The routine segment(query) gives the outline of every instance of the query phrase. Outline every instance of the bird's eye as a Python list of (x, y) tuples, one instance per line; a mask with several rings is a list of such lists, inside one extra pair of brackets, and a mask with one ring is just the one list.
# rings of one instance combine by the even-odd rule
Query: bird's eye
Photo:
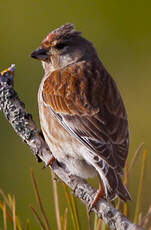
[(62, 49), (66, 46), (68, 45), (65, 43), (60, 43), (55, 46), (56, 48), (56, 49), (60, 50), (58, 49)]

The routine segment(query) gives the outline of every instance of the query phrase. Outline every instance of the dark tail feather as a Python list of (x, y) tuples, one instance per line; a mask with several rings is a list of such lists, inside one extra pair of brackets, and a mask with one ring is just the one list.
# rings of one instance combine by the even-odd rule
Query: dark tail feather
[(117, 194), (122, 200), (126, 202), (127, 200), (131, 200), (131, 196), (126, 187), (123, 183), (119, 175), (118, 177), (118, 187)]
[[(131, 200), (131, 197), (126, 187), (123, 183), (119, 174), (116, 170), (110, 167), (105, 161), (101, 160), (102, 161), (97, 162), (97, 166), (99, 166), (100, 167), (96, 167), (99, 173), (103, 183), (105, 191), (105, 195), (107, 200), (113, 200), (118, 196), (124, 201)], [(102, 176), (103, 174), (106, 179), (106, 181), (102, 179), (104, 178)]]

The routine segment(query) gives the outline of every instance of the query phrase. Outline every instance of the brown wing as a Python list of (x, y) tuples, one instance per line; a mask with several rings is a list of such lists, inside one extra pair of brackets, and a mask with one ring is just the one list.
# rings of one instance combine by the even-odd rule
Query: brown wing
[(101, 157), (112, 167), (117, 169), (116, 170), (121, 173), (127, 157), (129, 141), (128, 126), (127, 116), (120, 94), (114, 81), (100, 63), (96, 67), (96, 64), (83, 62), (76, 64), (74, 64), (62, 69), (54, 71), (44, 82), (43, 94), (43, 98), (46, 104), (50, 105), (50, 110), (66, 130), (86, 146), (94, 156), (96, 161)]

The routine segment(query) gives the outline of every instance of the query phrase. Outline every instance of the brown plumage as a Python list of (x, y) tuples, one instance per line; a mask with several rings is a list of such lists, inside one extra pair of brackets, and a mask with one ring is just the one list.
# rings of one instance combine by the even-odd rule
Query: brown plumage
[(32, 57), (42, 60), (45, 73), (40, 86), (38, 95), (39, 111), (42, 130), (47, 143), (55, 158), (66, 166), (70, 173), (85, 178), (92, 177), (98, 174), (102, 181), (104, 195), (107, 199), (111, 200), (118, 196), (125, 200), (130, 199), (130, 196), (126, 188), (121, 181), (121, 177), (127, 156), (129, 144), (129, 136), (127, 116), (123, 102), (116, 84), (104, 67), (100, 61), (92, 44), (81, 36), (79, 32), (75, 31), (72, 24), (66, 24), (51, 33), (44, 39), (40, 48), (32, 53)]

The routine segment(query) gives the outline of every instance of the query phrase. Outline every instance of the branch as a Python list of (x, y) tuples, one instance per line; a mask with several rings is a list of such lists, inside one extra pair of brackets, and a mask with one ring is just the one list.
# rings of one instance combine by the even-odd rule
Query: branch
[[(15, 65), (11, 65), (9, 68), (1, 72), (0, 77), (0, 109), (8, 120), (16, 132), (21, 138), (30, 148), (35, 156), (41, 161), (42, 161), (47, 165), (52, 158), (52, 154), (49, 149), (45, 141), (36, 126), (33, 120), (31, 115), (26, 111), (24, 103), (20, 100), (17, 94), (14, 89), (14, 79)], [(75, 176), (73, 176), (68, 172), (66, 168), (65, 168), (56, 161), (55, 160), (51, 167), (55, 174), (74, 191), (75, 195), (84, 203), (88, 206), (92, 201), (95, 195), (96, 191), (87, 181)], [(94, 212), (107, 223), (111, 230), (116, 230), (114, 229), (121, 230), (143, 230), (143, 228), (131, 222), (121, 213), (105, 200), (102, 198), (92, 210)]]

